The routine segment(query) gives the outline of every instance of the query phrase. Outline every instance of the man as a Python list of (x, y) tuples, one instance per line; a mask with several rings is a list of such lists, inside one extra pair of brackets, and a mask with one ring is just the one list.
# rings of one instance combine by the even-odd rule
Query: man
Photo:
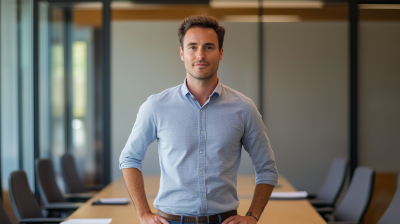
[[(220, 83), (217, 74), (219, 63), (223, 57), (223, 42), (225, 31), (215, 18), (206, 16), (193, 16), (185, 19), (178, 30), (180, 42), (180, 55), (186, 69), (185, 83), (149, 97), (140, 108), (132, 132), (120, 156), (120, 164), (126, 184), (142, 224), (197, 223), (254, 224), (258, 221), (278, 178), (274, 157), (261, 116), (251, 100), (242, 94)], [(157, 138), (160, 158), (161, 175), (159, 192), (153, 204), (159, 211), (157, 215), (152, 213), (146, 199), (141, 168), (141, 164), (148, 146)], [(237, 172), (239, 167), (242, 144), (252, 159), (256, 174), (256, 187), (252, 203), (245, 217), (236, 214), (239, 203), (236, 187)]]

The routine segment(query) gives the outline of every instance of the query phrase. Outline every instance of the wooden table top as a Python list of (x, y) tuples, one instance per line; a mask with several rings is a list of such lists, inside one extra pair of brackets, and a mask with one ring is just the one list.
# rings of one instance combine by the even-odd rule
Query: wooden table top
[[(109, 205), (111, 206), (102, 205), (92, 206), (92, 202), (100, 198), (130, 198), (125, 185), (123, 178), (121, 177), (107, 186), (72, 214), (68, 218), (113, 218), (112, 224), (122, 224), (131, 223), (138, 224), (140, 223), (134, 206), (132, 202), (127, 205)], [(267, 205), (258, 223), (261, 224), (289, 224), (294, 223), (327, 224), (307, 200), (270, 200)], [(239, 214), (244, 215), (250, 206), (255, 186), (255, 176), (238, 176), (238, 181), (237, 186), (240, 203), (238, 210)], [(148, 201), (152, 211), (156, 214), (157, 210), (153, 206), (153, 201), (157, 194), (159, 187), (159, 176), (144, 176), (145, 187)], [(274, 192), (285, 191), (294, 191), (296, 190), (284, 177), (280, 176), (278, 182), (278, 186), (274, 188)]]

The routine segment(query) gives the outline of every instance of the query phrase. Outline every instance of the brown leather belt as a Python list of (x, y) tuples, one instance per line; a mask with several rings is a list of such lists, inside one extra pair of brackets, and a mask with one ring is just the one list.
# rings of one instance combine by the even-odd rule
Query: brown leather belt
[[(204, 216), (184, 216), (183, 221), (185, 223), (219, 223), (219, 218), (217, 213), (216, 215)], [(168, 220), (180, 222), (181, 220), (181, 216), (177, 215), (169, 214), (158, 210), (158, 214), (164, 218)], [(233, 210), (225, 213), (220, 213), (221, 218), (221, 222), (222, 222), (226, 219), (232, 216), (237, 215), (237, 210)]]

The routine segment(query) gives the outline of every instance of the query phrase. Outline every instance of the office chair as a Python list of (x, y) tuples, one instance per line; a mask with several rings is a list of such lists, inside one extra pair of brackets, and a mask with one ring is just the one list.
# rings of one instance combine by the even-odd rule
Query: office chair
[(90, 197), (94, 195), (87, 192), (90, 190), (96, 191), (101, 190), (102, 186), (102, 185), (85, 186), (83, 182), (80, 178), (77, 171), (74, 158), (71, 154), (67, 153), (61, 157), (61, 168), (63, 179), (66, 187), (66, 191), (70, 197), (74, 195), (83, 197), (85, 196)]
[(39, 191), (42, 197), (42, 199), (46, 207), (61, 210), (75, 210), (80, 207), (84, 203), (73, 203), (63, 196), (59, 188), (56, 183), (55, 175), (52, 163), (50, 160), (37, 158), (35, 161), (35, 168), (36, 176), (38, 184)]
[[(9, 192), (12, 206), (19, 223), (59, 223), (64, 220), (61, 218), (45, 218), (42, 213), (42, 210), (33, 195), (28, 184), (27, 177), (24, 171), (16, 171), (11, 173), (9, 181)], [(3, 220), (2, 216), (0, 220)]]
[(400, 172), (398, 175), (397, 189), (395, 195), (392, 200), (389, 206), (379, 221), (378, 224), (385, 224), (400, 223)]
[(328, 175), (325, 180), (323, 185), (314, 199), (309, 199), (309, 202), (315, 207), (334, 207), (336, 201), (340, 193), (343, 188), (346, 176), (347, 166), (347, 160), (343, 158), (336, 158), (332, 161)]
[(0, 198), (0, 222), (3, 224), (12, 224), (12, 223), (7, 214), (4, 208), (2, 200)]
[(336, 211), (332, 208), (316, 208), (317, 211), (322, 215), (329, 213), (333, 213), (333, 217), (335, 222), (327, 222), (330, 223), (339, 223), (343, 224), (348, 223), (360, 223), (363, 218), (368, 207), (370, 202), (373, 189), (374, 185), (374, 172), (371, 168), (367, 167), (357, 167), (354, 173), (354, 175), (350, 183), (349, 187), (343, 200), (337, 208)]

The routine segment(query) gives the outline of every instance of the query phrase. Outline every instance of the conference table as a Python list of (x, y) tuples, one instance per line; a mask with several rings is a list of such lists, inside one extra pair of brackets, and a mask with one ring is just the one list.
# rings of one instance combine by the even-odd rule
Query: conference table
[[(140, 224), (135, 208), (132, 202), (127, 205), (92, 205), (92, 202), (101, 198), (130, 198), (124, 182), (123, 178), (121, 177), (108, 185), (68, 217), (66, 220), (72, 218), (76, 219), (89, 218), (112, 218), (111, 224)], [(324, 220), (307, 200), (271, 200), (268, 203), (262, 215), (259, 220), (258, 224), (289, 224), (293, 223), (300, 224), (304, 223), (315, 224), (327, 224)], [(241, 215), (245, 215), (251, 203), (255, 185), (255, 176), (240, 176), (239, 174), (237, 181), (238, 196), (240, 201), (238, 212)], [(149, 204), (151, 208), (152, 212), (156, 213), (158, 209), (154, 209), (153, 202), (158, 192), (160, 176), (144, 176), (145, 189)], [(275, 187), (274, 192), (292, 192), (296, 190), (285, 177), (280, 176), (277, 187)]]

